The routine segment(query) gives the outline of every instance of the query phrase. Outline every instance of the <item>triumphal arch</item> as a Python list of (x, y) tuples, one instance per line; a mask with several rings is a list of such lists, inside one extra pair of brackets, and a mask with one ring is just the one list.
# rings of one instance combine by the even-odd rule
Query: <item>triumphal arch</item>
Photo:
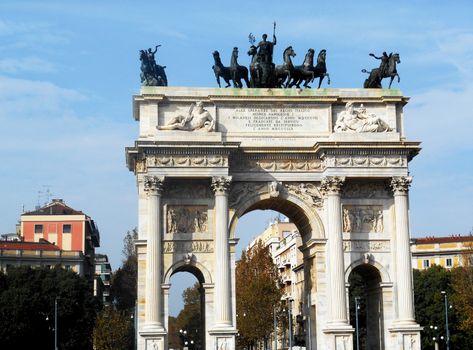
[(301, 236), (298, 248), (303, 255), (304, 284), (302, 313), (308, 324), (307, 349), (353, 350), (354, 327), (350, 323), (350, 275), (356, 270), (364, 277), (367, 287), (367, 346), (371, 349), (420, 350), (420, 328), (414, 318), (412, 273), (411, 269), (408, 194), (411, 181), (407, 164), (419, 151), (419, 143), (406, 140), (403, 107), (409, 100), (396, 89), (226, 89), (142, 86), (141, 94), (134, 97), (134, 119), (139, 122), (139, 135), (133, 147), (126, 148), (128, 168), (136, 174), (139, 198), (138, 283), (138, 321), (137, 332), (139, 349), (167, 349), (170, 276), (179, 271), (193, 272), (201, 284), (205, 310), (202, 322), (205, 349), (235, 350), (237, 330), (235, 307), (235, 249), (238, 239), (235, 235), (238, 220), (243, 214), (256, 209), (272, 209), (283, 213), (295, 223)]

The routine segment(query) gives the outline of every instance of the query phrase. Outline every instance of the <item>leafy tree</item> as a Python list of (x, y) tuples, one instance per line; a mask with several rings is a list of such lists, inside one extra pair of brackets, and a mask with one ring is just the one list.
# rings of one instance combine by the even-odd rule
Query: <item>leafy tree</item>
[[(201, 335), (203, 335), (203, 330), (204, 322), (202, 321), (201, 306), (201, 298), (200, 283), (197, 282), (191, 287), (184, 290), (183, 295), (184, 307), (178, 315), (176, 321), (176, 333), (180, 330), (185, 330), (187, 333), (186, 340), (193, 340), (196, 348), (198, 349), (202, 347)], [(181, 345), (183, 347), (184, 337), (181, 337)]]
[(95, 350), (122, 350), (133, 349), (133, 328), (132, 319), (127, 315), (122, 312), (116, 310), (111, 306), (106, 306), (97, 316), (93, 333), (93, 342)]
[[(414, 287), (415, 299), (416, 319), (419, 324), (425, 328), (421, 334), (422, 338), (422, 349), (429, 350), (434, 347), (432, 337), (446, 336), (445, 321), (444, 296), (440, 293), (445, 290), (450, 297), (453, 293), (451, 281), (453, 273), (440, 266), (434, 265), (428, 269), (420, 271), (414, 269)], [(469, 334), (460, 329), (460, 324), (458, 320), (458, 315), (453, 309), (449, 309), (449, 328), (451, 337), (450, 342), (451, 348), (460, 349), (473, 349), (473, 340)], [(446, 348), (445, 341), (439, 341), (440, 350)], [(438, 326), (438, 332), (433, 332), (429, 326)]]
[(266, 342), (273, 330), (273, 307), (279, 304), (282, 292), (278, 287), (279, 278), (277, 267), (274, 263), (270, 254), (269, 247), (265, 247), (261, 241), (259, 241), (247, 251), (243, 251), (241, 258), (236, 267), (236, 275), (237, 325), (240, 335), (238, 342), (240, 346), (245, 346), (249, 348), (254, 348), (258, 342)]
[(463, 257), (463, 259), (465, 266), (456, 268), (452, 272), (452, 286), (454, 293), (452, 298), (456, 313), (458, 314), (460, 325), (460, 329), (473, 335), (473, 242), (470, 242), (467, 250)]
[(9, 267), (6, 274), (0, 271), (0, 348), (5, 349), (52, 349), (54, 345), (54, 307), (56, 296), (58, 300), (58, 345), (60, 349), (92, 349), (92, 332), (96, 313), (101, 305), (99, 300), (93, 296), (92, 289), (87, 280), (72, 271), (68, 271), (58, 267), (51, 269), (44, 267), (34, 269), (28, 266)]
[(138, 233), (136, 228), (131, 231), (128, 231), (123, 241), (124, 243), (124, 247), (122, 251), (124, 258), (122, 262), (122, 266), (113, 274), (111, 282), (111, 296), (114, 304), (118, 310), (127, 311), (131, 316), (137, 296), (137, 257), (134, 245), (135, 240), (138, 238)]

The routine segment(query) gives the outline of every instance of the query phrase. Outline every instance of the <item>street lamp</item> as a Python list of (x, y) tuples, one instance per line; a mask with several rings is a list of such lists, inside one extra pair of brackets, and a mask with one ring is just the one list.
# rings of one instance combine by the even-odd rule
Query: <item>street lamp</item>
[(361, 297), (355, 297), (355, 317), (356, 323), (355, 321), (356, 331), (356, 342), (357, 350), (359, 350), (359, 330), (358, 315), (358, 311), (360, 308), (359, 302), (360, 298)]
[(430, 325), (431, 332), (433, 332), (434, 337), (433, 335), (432, 339), (434, 342), (434, 344), (435, 350), (439, 350), (438, 337), (438, 327), (436, 326)]
[(448, 296), (446, 292), (447, 291), (441, 291), (441, 293), (444, 297), (445, 312), (445, 316), (446, 334), (446, 342), (447, 350), (450, 350), (449, 344), (450, 340), (450, 335), (448, 321)]
[(57, 340), (58, 332), (58, 317), (57, 313), (58, 309), (58, 301), (59, 297), (56, 296), (55, 299), (55, 303), (54, 318), (55, 322), (54, 331), (55, 339), (54, 337), (55, 345), (55, 350), (58, 350)]
[(288, 299), (288, 307), (289, 325), (289, 350), (292, 350), (292, 307), (291, 302), (292, 304), (293, 299)]

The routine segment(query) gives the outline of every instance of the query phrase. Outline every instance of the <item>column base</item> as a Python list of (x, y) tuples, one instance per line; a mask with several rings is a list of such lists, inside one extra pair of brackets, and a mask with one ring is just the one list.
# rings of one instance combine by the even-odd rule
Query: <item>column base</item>
[(168, 347), (167, 337), (167, 333), (165, 329), (160, 325), (148, 324), (143, 327), (143, 328), (139, 330), (139, 334), (142, 339), (139, 343), (143, 345), (137, 347), (141, 350), (166, 350)]
[(328, 323), (322, 331), (326, 336), (326, 348), (337, 350), (353, 350), (353, 336), (354, 330), (352, 326), (346, 323), (339, 322), (341, 323)]
[(226, 328), (220, 328), (220, 326), (215, 326), (210, 330), (208, 331), (210, 335), (214, 338), (213, 343), (213, 349), (224, 350), (232, 350), (236, 349), (236, 344), (235, 337), (238, 332), (234, 327), (230, 326)]
[(388, 329), (394, 339), (393, 343), (396, 344), (396, 349), (405, 350), (421, 350), (421, 340), (420, 333), (424, 328), (414, 322), (407, 321), (403, 320), (404, 321), (397, 321), (393, 322), (391, 327)]

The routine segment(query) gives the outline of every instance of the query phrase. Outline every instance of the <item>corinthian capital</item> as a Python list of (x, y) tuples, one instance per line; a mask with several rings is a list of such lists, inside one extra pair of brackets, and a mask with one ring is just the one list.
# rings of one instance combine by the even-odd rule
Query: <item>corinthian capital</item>
[(331, 194), (339, 194), (343, 185), (345, 181), (345, 177), (333, 176), (327, 176), (322, 179), (321, 185), (320, 189), (322, 193), (326, 195)]
[(212, 180), (211, 187), (215, 194), (218, 195), (227, 194), (229, 190), (231, 183), (232, 177), (228, 176), (222, 176), (220, 177), (213, 177)]
[(402, 176), (398, 177), (392, 177), (390, 185), (392, 190), (395, 195), (407, 194), (409, 188), (412, 181), (412, 177), (410, 176)]
[(149, 195), (161, 195), (163, 188), (163, 183), (164, 179), (162, 177), (154, 176), (146, 176), (144, 182), (144, 189), (148, 194)]

